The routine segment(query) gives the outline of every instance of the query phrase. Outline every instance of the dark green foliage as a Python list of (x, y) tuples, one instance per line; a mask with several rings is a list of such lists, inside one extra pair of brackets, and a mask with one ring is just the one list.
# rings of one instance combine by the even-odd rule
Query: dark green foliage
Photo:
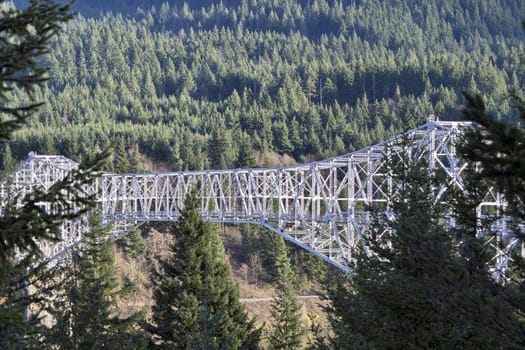
[(125, 174), (131, 172), (131, 164), (129, 155), (125, 145), (125, 142), (123, 138), (118, 138), (115, 145), (114, 150), (114, 157), (113, 164), (114, 162), (113, 170), (117, 173)]
[[(277, 262), (279, 254), (279, 249), (281, 237), (275, 233), (259, 226), (249, 225), (241, 225), (241, 232), (246, 260), (244, 261), (252, 270), (252, 274), (257, 275), (256, 280), (256, 284), (260, 280), (265, 282), (272, 283), (278, 282), (278, 275)], [(301, 285), (305, 280), (314, 283), (323, 283), (329, 265), (320, 258), (294, 245), (285, 242), (290, 252), (290, 257), (293, 268), (293, 284), (298, 285), (301, 289), (307, 285)], [(260, 267), (262, 271), (256, 271)], [(297, 281), (299, 275), (301, 279)]]
[(3, 154), (2, 167), (5, 174), (7, 174), (12, 171), (15, 170), (15, 164), (9, 144), (5, 144), (5, 148), (3, 152)]
[(148, 329), (153, 335), (152, 342), (163, 349), (199, 349), (203, 348), (216, 349), (222, 348), (235, 349), (256, 349), (261, 331), (254, 329), (253, 321), (248, 320), (243, 307), (239, 300), (239, 292), (233, 281), (222, 243), (216, 229), (211, 225), (204, 222), (198, 211), (199, 204), (194, 191), (186, 200), (179, 221), (173, 226), (172, 233), (175, 237), (175, 242), (171, 248), (172, 255), (163, 261), (161, 271), (153, 278), (156, 285), (154, 290), (153, 323)]
[[(40, 323), (46, 292), (53, 287), (50, 284), (54, 276), (46, 270), (47, 266), (43, 265), (40, 259), (32, 255), (16, 263), (14, 259), (9, 261), (3, 260), (1, 264), (0, 281), (0, 330), (0, 345), (6, 349), (40, 349), (42, 345), (40, 337), (44, 328)], [(35, 308), (29, 314), (29, 305)], [(28, 290), (30, 282), (32, 290)]]
[[(523, 1), (447, 1), (416, 0), (393, 1), (232, 1), (228, 0), (174, 1), (78, 1), (76, 6), (88, 15), (98, 15), (98, 9), (126, 10), (133, 17), (106, 14), (90, 21), (79, 17), (67, 27), (67, 37), (56, 39), (50, 56), (32, 60), (47, 50), (47, 41), (54, 35), (60, 23), (68, 18), (67, 10), (46, 1), (34, 1), (24, 18), (1, 17), (0, 32), (22, 39), (6, 42), (0, 62), (8, 62), (0, 75), (2, 108), (14, 117), (2, 119), (0, 137), (11, 139), (10, 146), (14, 160), (23, 159), (29, 151), (60, 153), (77, 160), (120, 139), (117, 167), (126, 172), (140, 169), (139, 153), (176, 170), (255, 165), (253, 150), (285, 152), (300, 160), (329, 156), (371, 144), (422, 122), (427, 114), (435, 110), (452, 118), (459, 101), (457, 92), (466, 87), (485, 95), (488, 108), (498, 107), (498, 116), (510, 116), (510, 104), (505, 102), (504, 85), (520, 86), (523, 78), (519, 52), (521, 32), (514, 29), (523, 10)], [(22, 334), (28, 339), (36, 322), (19, 323), (28, 300), (23, 292), (24, 281), (49, 280), (39, 268), (26, 272), (27, 266), (39, 266), (40, 258), (33, 234), (56, 240), (60, 220), (77, 215), (71, 212), (57, 218), (42, 212), (37, 205), (41, 200), (54, 200), (61, 186), (69, 186), (79, 192), (74, 175), (47, 193), (37, 193), (21, 211), (7, 211), (0, 228), (1, 253), (6, 254), (1, 266), (0, 325), (6, 325), (1, 334), (13, 346), (23, 345)], [(490, 330), (486, 321), (492, 307), (505, 316), (508, 305), (523, 306), (523, 284), (511, 284), (503, 291), (486, 279), (486, 258), (484, 250), (463, 231), (458, 239), (472, 244), (459, 247), (451, 256), (468, 256), (466, 281), (474, 287), (461, 289), (474, 300), (471, 304), (461, 304), (447, 314), (441, 309), (435, 315), (445, 315), (444, 320), (457, 323), (467, 312), (479, 318), (461, 329), (464, 334), (451, 333), (451, 343), (479, 326), (479, 333), (464, 341), (469, 345), (490, 334), (500, 333), (519, 346), (520, 328), (515, 326), (513, 317)], [(198, 331), (189, 341), (194, 346), (216, 347), (212, 334), (222, 327), (223, 314), (216, 312), (211, 296), (203, 292), (206, 302), (183, 301), (200, 312), (192, 319)], [(521, 182), (509, 176), (520, 173), (520, 139), (511, 128), (509, 155), (494, 174), (517, 201), (508, 208), (520, 214)], [(401, 295), (409, 286), (421, 294), (456, 295), (446, 286), (436, 292), (425, 278), (405, 284), (394, 279), (414, 275), (398, 258), (401, 271), (374, 282), (389, 284)], [(388, 298), (392, 293), (370, 294), (355, 305), (382, 312), (383, 303), (394, 310), (402, 305)], [(450, 257), (439, 249), (427, 256), (412, 232), (405, 241), (419, 260)], [(451, 327), (445, 324), (430, 332), (424, 325), (436, 325), (431, 317), (413, 328), (432, 343)], [(427, 243), (442, 248), (451, 242), (433, 242), (443, 231), (435, 222), (419, 228), (431, 230)], [(49, 66), (54, 79), (41, 88), (33, 85), (45, 76), (37, 62)], [(47, 101), (24, 130), (11, 134), (43, 100)], [(457, 271), (446, 265), (435, 274), (438, 287), (443, 276), (455, 280)], [(370, 337), (381, 335), (373, 317), (362, 325), (371, 329)], [(17, 263), (12, 259), (17, 246), (29, 254), (27, 259)], [(260, 257), (276, 257), (270, 240), (266, 241)], [(507, 273), (520, 281), (519, 260)], [(385, 267), (384, 261), (378, 260), (368, 268), (375, 273)], [(472, 223), (473, 199), (467, 212), (461, 220)], [(348, 292), (342, 296), (340, 310), (346, 311), (355, 304), (345, 304)], [(403, 314), (402, 327), (412, 326), (410, 315)], [(423, 215), (434, 208), (423, 205), (415, 211)], [(507, 293), (509, 302), (500, 302), (501, 292)], [(36, 20), (34, 28), (25, 26), (27, 19)], [(386, 315), (389, 323), (398, 314), (392, 311)], [(420, 311), (429, 305), (414, 303)], [(159, 296), (159, 304), (172, 302)], [(375, 298), (382, 298), (379, 304), (369, 302)], [(317, 264), (304, 270), (317, 271)], [(270, 278), (276, 278), (276, 271), (269, 271)], [(477, 291), (489, 289), (492, 296)], [(393, 335), (387, 327), (384, 336)], [(406, 216), (415, 223), (418, 217)], [(486, 159), (498, 163), (498, 157)], [(36, 301), (39, 292), (30, 297)]]
[[(46, 291), (54, 289), (54, 280), (53, 271), (47, 271), (47, 264), (39, 247), (40, 242), (58, 242), (61, 238), (61, 226), (64, 220), (75, 220), (94, 207), (93, 196), (85, 192), (86, 186), (92, 183), (102, 167), (107, 153), (97, 156), (90, 164), (85, 164), (78, 170), (74, 170), (62, 180), (57, 182), (50, 188), (45, 191), (37, 188), (33, 189), (32, 193), (21, 200), (22, 207), (15, 206), (19, 198), (15, 196), (7, 201), (3, 214), (0, 218), (0, 292), (0, 321), (3, 346), (14, 346), (13, 341), (18, 342), (22, 334), (30, 335), (31, 329), (35, 330), (40, 327), (39, 320), (45, 299)], [(32, 314), (28, 322), (22, 323), (24, 316), (21, 312), (28, 304), (32, 304)], [(54, 211), (46, 212), (40, 203), (50, 203)], [(26, 295), (24, 291), (28, 283), (31, 285), (31, 295)]]
[(279, 250), (281, 238), (277, 234), (259, 226), (243, 225), (241, 232), (243, 239), (243, 246), (245, 246), (246, 252), (247, 262), (249, 265), (251, 258), (256, 256), (260, 261), (261, 265), (264, 266), (263, 280), (270, 283), (278, 282), (279, 277), (277, 260), (280, 253)]
[(278, 252), (275, 263), (278, 275), (277, 290), (277, 294), (274, 301), (270, 307), (272, 316), (274, 320), (272, 324), (273, 331), (269, 334), (269, 349), (287, 349), (289, 350), (301, 348), (303, 332), (301, 326), (301, 307), (294, 293), (293, 283), (294, 277), (290, 260), (288, 256), (288, 251), (283, 238), (278, 235), (277, 246)]
[[(360, 36), (365, 36), (374, 43), (378, 42), (388, 45), (403, 45), (403, 37), (391, 37), (397, 28), (403, 35), (407, 29), (428, 29), (428, 40), (433, 43), (445, 41), (441, 34), (451, 35), (456, 39), (472, 38), (474, 34), (482, 35), (489, 31), (518, 36), (515, 29), (520, 19), (510, 18), (510, 13), (499, 7), (502, 2), (498, 0), (487, 0), (481, 3), (475, 0), (443, 1), (439, 5), (430, 0), (408, 0), (385, 3), (378, 0), (360, 1), (305, 0), (283, 1), (260, 0), (256, 1), (218, 0), (183, 1), (145, 0), (121, 1), (77, 0), (74, 8), (87, 16), (100, 16), (101, 11), (123, 12), (129, 14), (137, 14), (154, 24), (158, 30), (168, 30), (177, 21), (186, 32), (194, 21), (202, 29), (211, 30), (215, 27), (226, 27), (231, 28), (239, 26), (253, 30), (264, 29), (281, 33), (298, 32), (312, 38), (319, 38), (323, 35), (330, 36), (350, 35), (354, 32)], [(412, 15), (396, 28), (390, 15), (397, 15), (411, 9)], [(524, 9), (518, 0), (505, 1), (511, 13), (519, 14)], [(376, 11), (377, 15), (368, 17), (369, 26), (363, 25), (361, 15)], [(151, 7), (155, 8), (150, 18), (144, 10)], [(438, 25), (437, 18), (447, 24), (444, 28)], [(418, 31), (413, 31), (414, 36), (422, 34)], [(383, 31), (379, 26), (380, 22), (384, 27)], [(383, 21), (379, 22), (381, 14)]]
[[(468, 295), (469, 306), (477, 311), (476, 321), (483, 325), (492, 338), (497, 339), (504, 348), (521, 348), (525, 346), (525, 263), (519, 246), (524, 244), (525, 236), (520, 226), (525, 221), (525, 206), (523, 200), (525, 193), (525, 175), (523, 164), (525, 157), (525, 132), (522, 125), (525, 118), (525, 102), (515, 90), (512, 95), (512, 101), (519, 113), (519, 124), (511, 124), (498, 121), (486, 111), (482, 97), (466, 94), (467, 105), (463, 113), (466, 120), (477, 122), (478, 126), (465, 135), (465, 142), (460, 147), (461, 154), (472, 162), (477, 161), (480, 166), (477, 172), (472, 171), (472, 175), (466, 183), (470, 195), (464, 198), (467, 205), (459, 205), (459, 221), (464, 230), (469, 230), (472, 237), (476, 232), (477, 224), (474, 220), (477, 206), (485, 200), (484, 193), (488, 188), (493, 188), (503, 195), (508, 205), (494, 218), (489, 218), (483, 222), (485, 230), (502, 216), (506, 216), (506, 228), (519, 243), (514, 250), (508, 250), (508, 240), (502, 240), (500, 249), (507, 252), (510, 258), (506, 270), (496, 270), (493, 276), (497, 280), (487, 286), (490, 292), (490, 298), (481, 301), (478, 295)], [(480, 248), (474, 244), (474, 248), (463, 252), (473, 262), (486, 262), (496, 251), (490, 246)]]
[[(130, 17), (109, 14), (88, 20), (79, 16), (67, 29), (67, 39), (58, 39), (47, 62), (52, 68), (54, 80), (34, 93), (48, 101), (28, 129), (16, 135), (11, 144), (14, 158), (21, 159), (31, 150), (43, 153), (52, 150), (75, 159), (95, 148), (103, 149), (121, 137), (128, 153), (137, 145), (142, 155), (175, 170), (232, 167), (251, 163), (243, 153), (246, 135), (252, 148), (257, 151), (287, 153), (299, 161), (347, 152), (386, 138), (423, 122), (427, 114), (439, 112), (444, 118), (457, 118), (456, 106), (462, 102), (459, 91), (472, 85), (487, 96), (490, 106), (499, 106), (499, 116), (507, 115), (511, 107), (504, 103), (504, 86), (520, 84), (523, 77), (518, 50), (522, 33), (510, 29), (511, 23), (517, 23), (523, 6), (521, 1), (486, 0), (482, 6), (476, 1), (444, 1), (438, 6), (432, 1), (405, 0), (388, 3), (379, 0), (354, 2), (261, 0), (240, 2), (171, 2), (152, 7), (153, 2), (103, 2), (100, 9), (129, 10)], [(97, 5), (77, 2), (77, 6), (88, 15), (98, 14)]]
[[(23, 12), (8, 5), (4, 7), (4, 1), (1, 1), (2, 9), (0, 16), (0, 40), (2, 47), (0, 54), (0, 62), (2, 62), (2, 69), (0, 73), (0, 99), (2, 103), (0, 107), (0, 113), (12, 116), (12, 118), (3, 118), (0, 124), (0, 140), (4, 142), (12, 137), (13, 132), (23, 126), (29, 116), (43, 103), (34, 101), (33, 94), (38, 84), (42, 84), (47, 78), (47, 68), (42, 66), (39, 61), (40, 57), (48, 52), (48, 46), (51, 40), (60, 29), (62, 24), (71, 18), (69, 11), (69, 6), (61, 6), (51, 1), (31, 1), (28, 7)], [(13, 91), (22, 93), (22, 99), (13, 103), (13, 98), (11, 94)]]
[(100, 219), (96, 216), (92, 216), (90, 223), (91, 229), (84, 234), (82, 245), (71, 253), (71, 261), (65, 261), (66, 266), (63, 270), (62, 290), (55, 290), (52, 296), (52, 305), (48, 311), (53, 317), (56, 322), (46, 334), (46, 343), (51, 346), (57, 347), (61, 349), (144, 349), (146, 345), (145, 337), (138, 330), (138, 321), (143, 315), (135, 314), (123, 319), (113, 314), (117, 311), (117, 300), (125, 294), (126, 288), (121, 287), (117, 277), (112, 241), (107, 239), (108, 229), (101, 229)]
[[(501, 343), (488, 332), (490, 326), (477, 320), (478, 311), (470, 301), (474, 298), (480, 302), (484, 300), (494, 306), (503, 299), (492, 296), (490, 287), (494, 285), (487, 272), (487, 265), (482, 265), (476, 270), (470, 269), (471, 261), (462, 253), (470, 242), (457, 237), (448, 229), (442, 217), (451, 210), (451, 193), (446, 193), (440, 202), (433, 201), (436, 178), (430, 178), (425, 164), (412, 163), (410, 168), (400, 167), (393, 168), (397, 183), (398, 192), (392, 195), (392, 209), (396, 218), (386, 221), (380, 218), (371, 235), (378, 239), (370, 242), (370, 257), (363, 252), (356, 263), (355, 276), (344, 278), (340, 276), (334, 288), (329, 291), (332, 306), (328, 309), (335, 336), (331, 343), (337, 349), (408, 349), (497, 348)], [(392, 235), (382, 235), (385, 229), (391, 230)]]
[[(480, 221), (477, 217), (477, 206), (488, 198), (484, 197), (490, 188), (496, 188), (508, 201), (508, 206), (501, 214), (513, 216), (507, 223), (515, 238), (523, 242), (522, 232), (518, 227), (524, 221), (523, 193), (521, 164), (523, 160), (521, 149), (525, 141), (525, 134), (519, 125), (512, 125), (498, 121), (488, 115), (481, 98), (467, 95), (467, 105), (464, 114), (467, 119), (480, 124), (468, 133), (459, 148), (462, 155), (478, 167), (476, 172), (473, 165), (464, 178), (465, 191), (452, 191), (437, 204), (430, 195), (434, 187), (424, 168), (394, 169), (401, 188), (391, 207), (396, 214), (395, 220), (382, 222), (377, 233), (382, 233), (386, 225), (395, 234), (389, 239), (382, 238), (370, 244), (371, 258), (363, 254), (357, 261), (356, 276), (337, 280), (337, 285), (328, 292), (333, 305), (328, 309), (335, 336), (331, 341), (319, 344), (318, 349), (328, 343), (336, 348), (366, 349), (383, 348), (398, 349), (417, 348), (520, 349), (525, 346), (525, 325), (524, 272), (525, 265), (518, 249), (509, 252), (511, 259), (506, 270), (493, 271), (495, 250), (491, 228), (496, 218), (487, 217)], [(446, 212), (454, 212), (454, 228), (448, 228), (442, 218)], [(515, 95), (514, 100), (521, 117), (524, 116), (523, 101)], [(480, 230), (488, 231), (486, 237), (479, 237)]]
[(141, 162), (139, 149), (138, 145), (134, 145), (130, 160), (130, 171), (134, 173), (141, 173), (143, 170), (142, 164)]
[(243, 135), (239, 145), (239, 150), (237, 158), (235, 162), (235, 167), (240, 168), (251, 168), (256, 167), (256, 160), (253, 148), (248, 136)]
[(210, 167), (213, 169), (224, 169), (232, 165), (232, 146), (229, 137), (230, 134), (225, 130), (224, 126), (219, 125), (216, 129), (213, 130), (210, 137), (208, 141), (208, 156), (210, 163)]
[[(506, 213), (517, 220), (516, 224), (525, 222), (525, 205), (524, 201), (525, 195), (525, 131), (523, 125), (525, 118), (525, 102), (519, 95), (514, 95), (513, 102), (519, 112), (519, 123), (511, 124), (499, 121), (487, 113), (485, 104), (480, 96), (473, 96), (466, 94), (467, 106), (464, 111), (464, 118), (481, 126), (473, 130), (465, 136), (467, 142), (460, 147), (463, 156), (472, 162), (479, 162), (482, 170), (476, 175), (478, 180), (482, 179), (486, 182), (495, 185), (498, 192), (503, 194), (508, 202)], [(525, 240), (525, 233), (515, 229), (515, 233), (520, 240)]]
[(141, 231), (142, 230), (136, 229), (128, 233), (118, 240), (119, 245), (123, 247), (124, 251), (130, 256), (135, 259), (139, 258), (144, 256), (147, 250), (146, 243)]
[[(328, 292), (333, 305), (328, 309), (335, 336), (331, 341), (317, 342), (319, 350), (328, 344), (338, 348), (367, 349), (383, 348), (398, 349), (417, 348), (520, 349), (525, 346), (524, 262), (519, 249), (508, 250), (509, 236), (522, 246), (524, 237), (520, 228), (525, 218), (525, 208), (523, 204), (525, 179), (523, 170), (525, 135), (522, 125), (499, 121), (487, 113), (482, 97), (465, 94), (467, 103), (463, 113), (464, 119), (478, 123), (463, 137), (457, 151), (470, 162), (469, 168), (463, 171), (463, 189), (450, 192), (436, 204), (429, 195), (433, 189), (431, 178), (414, 165), (409, 169), (393, 169), (397, 179), (401, 181), (400, 190), (392, 205), (395, 219), (380, 222), (380, 235), (386, 226), (394, 233), (390, 240), (385, 240), (384, 236), (370, 245), (371, 258), (362, 253), (357, 262), (357, 275), (346, 280), (338, 279), (337, 285)], [(483, 219), (478, 216), (479, 205), (489, 200), (486, 194), (491, 189), (502, 194), (508, 205), (496, 212), (485, 209)], [(517, 108), (520, 121), (525, 121), (525, 103), (517, 92), (513, 92), (512, 101)], [(506, 251), (509, 255), (508, 266), (502, 271), (493, 259), (497, 250)], [(493, 232), (493, 225), (501, 222), (502, 216), (506, 216), (507, 233)], [(446, 212), (454, 213), (454, 228), (447, 227), (443, 219)], [(502, 238), (494, 241), (495, 233)]]
[[(60, 227), (64, 220), (75, 220), (93, 207), (93, 198), (84, 190), (98, 174), (103, 162), (105, 155), (101, 155), (86, 163), (46, 190), (34, 188), (31, 194), (22, 198), (14, 192), (5, 198), (0, 219), (0, 347), (7, 349), (26, 348), (42, 348), (41, 339), (42, 326), (40, 320), (47, 292), (55, 287), (53, 271), (48, 270), (38, 243), (45, 242), (56, 242), (60, 240)], [(47, 78), (47, 69), (42, 64), (42, 55), (48, 52), (48, 43), (58, 32), (62, 24), (70, 18), (69, 6), (60, 6), (52, 1), (32, 1), (27, 9), (21, 11), (14, 9), (2, 1), (0, 5), (2, 10), (0, 17), (0, 40), (2, 48), (0, 55), (2, 66), (0, 74), (0, 110), (4, 116), (0, 122), (0, 141), (4, 144), (42, 104), (38, 99), (38, 85), (43, 83)], [(44, 210), (42, 203), (49, 203), (52, 210), (48, 212)], [(10, 161), (7, 153), (4, 157), (4, 166)], [(10, 179), (5, 179), (8, 185)]]

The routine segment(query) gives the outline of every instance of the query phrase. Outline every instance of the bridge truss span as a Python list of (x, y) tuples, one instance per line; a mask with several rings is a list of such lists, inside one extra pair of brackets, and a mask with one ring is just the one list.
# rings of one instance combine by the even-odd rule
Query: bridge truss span
[[(103, 174), (90, 190), (97, 194), (98, 204), (104, 226), (111, 224), (113, 237), (124, 234), (141, 223), (151, 221), (177, 221), (186, 196), (195, 189), (199, 200), (201, 215), (209, 222), (259, 224), (340, 268), (349, 272), (357, 250), (367, 248), (367, 232), (372, 220), (368, 207), (373, 207), (389, 217), (393, 214), (390, 209), (391, 200), (399, 186), (391, 172), (392, 164), (403, 164), (408, 167), (422, 163), (434, 174), (438, 174), (442, 180), (434, 192), (437, 201), (449, 189), (454, 187), (464, 190), (463, 176), (469, 166), (455, 154), (458, 139), (470, 124), (458, 122), (439, 122), (430, 117), (426, 124), (384, 142), (344, 155), (311, 163), (274, 168), (215, 170), (145, 174)], [(15, 193), (25, 195), (36, 187), (47, 189), (78, 165), (65, 157), (30, 154), (27, 160), (5, 181), (0, 184), (0, 211)], [(480, 231), (479, 235), (491, 234), (490, 243), (493, 247), (495, 271), (502, 271), (508, 262), (510, 251), (523, 244), (505, 229), (505, 220), (499, 220), (500, 227), (490, 231)], [(43, 252), (51, 259), (62, 254), (80, 241), (89, 219), (85, 216), (76, 222), (64, 222), (62, 229), (62, 241), (56, 244), (42, 244)], [(478, 208), (478, 217), (491, 216), (506, 205), (501, 195), (490, 190)]]
[(344, 270), (348, 270), (355, 251), (360, 247), (366, 247), (366, 229), (371, 221), (367, 208), (371, 206), (383, 206), (387, 212), (391, 196), (396, 187), (395, 178), (390, 175), (387, 163), (413, 161), (417, 158), (425, 158), (431, 171), (443, 171), (447, 178), (438, 192), (442, 192), (451, 186), (463, 187), (461, 175), (466, 166), (456, 157), (455, 146), (457, 138), (468, 124), (456, 122), (436, 122), (431, 120), (427, 124), (384, 142), (352, 153), (313, 163), (276, 168), (217, 170), (148, 174), (104, 174), (101, 179), (101, 205), (104, 223), (124, 221), (168, 221), (177, 220), (186, 195), (195, 187), (201, 204), (201, 215), (210, 222), (260, 224)]

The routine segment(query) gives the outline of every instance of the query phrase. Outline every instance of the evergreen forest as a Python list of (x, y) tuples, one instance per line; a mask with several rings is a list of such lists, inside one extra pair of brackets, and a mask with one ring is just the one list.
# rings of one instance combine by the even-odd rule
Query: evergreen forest
[(440, 1), (333, 1), (329, 0), (297, 1), (244, 0), (240, 1), (97, 1), (77, 0), (74, 5), (77, 14), (56, 38), (43, 63), (50, 67), (50, 81), (34, 91), (35, 98), (46, 102), (24, 129), (16, 133), (9, 145), (9, 159), (23, 160), (31, 150), (41, 154), (61, 154), (80, 162), (91, 150), (114, 146), (121, 155), (134, 160), (131, 165), (114, 160), (112, 170), (119, 172), (140, 171), (142, 166), (173, 170), (185, 170), (277, 165), (279, 157), (263, 156), (271, 154), (287, 155), (297, 162), (319, 159), (359, 149), (423, 123), (427, 115), (434, 114), (443, 119), (458, 119), (463, 101), (462, 90), (482, 94), (489, 109), (502, 118), (514, 117), (507, 99), (508, 88), (517, 88), (524, 80), (522, 60), (524, 34), (520, 24), (525, 12), (522, 1), (486, 0)]

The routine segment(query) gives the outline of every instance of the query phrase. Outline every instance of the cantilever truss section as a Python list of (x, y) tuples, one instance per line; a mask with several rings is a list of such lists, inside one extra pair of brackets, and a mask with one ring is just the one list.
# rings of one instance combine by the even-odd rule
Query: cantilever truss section
[[(63, 178), (72, 170), (78, 167), (77, 163), (63, 156), (38, 155), (34, 153), (30, 153), (27, 159), (9, 176), (0, 183), (0, 211), (7, 205), (9, 200), (16, 198), (19, 203), (14, 203), (20, 205), (20, 201), (35, 188), (48, 189), (55, 183)], [(62, 242), (55, 244), (44, 242), (41, 243), (41, 248), (45, 255), (49, 257), (53, 257), (61, 252), (81, 239), (82, 230), (86, 226), (87, 220), (81, 220), (73, 222), (71, 221), (64, 222), (61, 227), (62, 237)]]
[(219, 170), (150, 174), (105, 174), (100, 182), (103, 218), (106, 223), (131, 220), (138, 221), (166, 221), (177, 220), (186, 195), (197, 185), (201, 207), (201, 214), (207, 221), (229, 223), (247, 223), (260, 224), (344, 270), (349, 271), (355, 250), (366, 246), (367, 229), (371, 222), (368, 206), (383, 207), (387, 213), (391, 196), (396, 187), (395, 179), (389, 175), (386, 160), (404, 162), (408, 159), (426, 157), (429, 170), (443, 172), (447, 179), (436, 192), (438, 196), (453, 185), (463, 189), (462, 174), (466, 167), (456, 156), (455, 148), (456, 140), (470, 124), (455, 122), (436, 122), (431, 118), (427, 124), (382, 143), (345, 155), (308, 164), (276, 168)]
[[(12, 173), (0, 182), (0, 216), (7, 204), (16, 205), (20, 206), (26, 195), (31, 193), (34, 189), (39, 188), (45, 190), (49, 189), (55, 183), (65, 178), (70, 171), (79, 167), (77, 163), (65, 157), (56, 155), (39, 155), (34, 153), (30, 153), (25, 161)], [(61, 241), (57, 243), (41, 242), (40, 247), (45, 256), (51, 260), (63, 254), (72, 247), (78, 244), (81, 240), (83, 234), (89, 227), (89, 216), (86, 214), (81, 216), (79, 220), (72, 221), (66, 219), (61, 225)], [(136, 223), (127, 222), (125, 223), (116, 223), (110, 232), (111, 235), (115, 236), (136, 226)], [(47, 211), (49, 208), (49, 203), (40, 203)], [(95, 187), (89, 189), (90, 194), (96, 191)], [(16, 200), (16, 203), (8, 203), (14, 200)]]
[[(425, 159), (430, 171), (442, 173), (446, 179), (435, 192), (437, 198), (450, 187), (463, 188), (462, 174), (468, 166), (456, 156), (455, 145), (463, 130), (471, 124), (456, 122), (437, 122), (430, 118), (426, 124), (382, 143), (352, 153), (313, 163), (276, 168), (219, 170), (146, 174), (104, 174), (98, 181), (99, 205), (104, 225), (112, 223), (114, 234), (128, 230), (140, 222), (177, 220), (187, 194), (196, 187), (202, 216), (210, 222), (259, 224), (348, 272), (355, 252), (367, 247), (367, 229), (371, 222), (368, 207), (381, 208), (388, 216), (390, 199), (397, 187), (395, 177), (390, 175), (388, 164)], [(27, 161), (13, 174), (11, 190), (30, 191), (31, 186), (49, 186), (77, 164), (62, 157), (30, 155)], [(55, 256), (80, 240), (85, 224), (81, 223), (66, 223), (63, 233), (63, 242), (56, 246), (45, 248), (49, 257)], [(512, 241), (496, 236), (492, 242), (495, 248), (495, 267), (500, 270), (507, 263)], [(486, 201), (480, 205), (480, 214), (492, 211), (488, 209), (505, 205), (497, 194), (489, 193)], [(2, 199), (7, 192), (5, 185), (2, 189)]]

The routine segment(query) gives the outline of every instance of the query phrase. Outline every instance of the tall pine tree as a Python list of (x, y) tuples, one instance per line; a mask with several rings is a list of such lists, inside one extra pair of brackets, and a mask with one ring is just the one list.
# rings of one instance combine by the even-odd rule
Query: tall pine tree
[(128, 349), (144, 349), (146, 345), (145, 338), (139, 331), (138, 321), (142, 318), (139, 313), (123, 318), (116, 316), (118, 298), (124, 296), (126, 288), (121, 287), (116, 271), (116, 264), (113, 251), (113, 241), (108, 239), (108, 229), (101, 228), (100, 219), (98, 215), (93, 214), (90, 221), (90, 230), (84, 234), (82, 245), (73, 252), (71, 261), (66, 261), (63, 270), (63, 289), (54, 291), (52, 306), (49, 310), (55, 322), (47, 334), (46, 344), (63, 349), (115, 349), (121, 347)]
[(148, 328), (152, 335), (152, 342), (163, 349), (257, 349), (261, 331), (254, 329), (253, 320), (249, 321), (242, 305), (239, 301), (239, 291), (232, 278), (229, 265), (226, 259), (222, 242), (214, 226), (205, 223), (198, 211), (199, 205), (195, 190), (186, 198), (180, 219), (173, 225), (172, 233), (176, 241), (171, 247), (171, 255), (163, 261), (161, 271), (154, 278), (155, 287), (154, 291), (153, 322)]
[[(329, 292), (331, 303), (328, 312), (334, 334), (331, 345), (339, 349), (356, 349), (387, 348), (392, 349), (425, 348), (440, 349), (463, 348), (496, 348), (499, 343), (473, 321), (471, 316), (475, 314), (473, 308), (464, 308), (466, 295), (486, 298), (490, 295), (485, 287), (487, 279), (470, 269), (470, 261), (462, 255), (462, 240), (456, 238), (443, 219), (453, 209), (450, 203), (452, 192), (444, 194), (440, 201), (434, 201), (439, 176), (428, 174), (426, 162), (402, 161), (397, 166), (391, 165), (392, 175), (396, 180), (396, 190), (392, 195), (391, 209), (395, 216), (389, 219), (379, 216), (371, 232), (369, 247), (371, 255), (361, 253), (356, 264), (355, 276), (339, 278)], [(392, 235), (384, 235), (385, 229), (390, 230)]]
[(279, 350), (286, 350), (299, 349), (302, 344), (303, 331), (301, 328), (301, 308), (294, 293), (293, 286), (293, 282), (294, 278), (290, 260), (288, 255), (288, 251), (283, 238), (279, 236), (277, 243), (277, 249), (276, 264), (278, 276), (278, 285), (277, 294), (274, 301), (271, 306), (271, 313), (275, 323), (272, 324), (273, 332), (269, 337), (270, 349)]
[[(4, 349), (29, 348), (41, 348), (41, 313), (45, 299), (45, 291), (54, 288), (54, 276), (48, 269), (47, 263), (39, 246), (40, 242), (54, 243), (61, 239), (61, 225), (64, 221), (77, 219), (94, 205), (93, 197), (85, 192), (85, 185), (91, 183), (101, 167), (104, 156), (100, 156), (71, 173), (48, 189), (34, 188), (31, 194), (23, 198), (15, 192), (3, 197), (2, 215), (0, 219), (0, 347)], [(42, 56), (48, 52), (48, 46), (53, 37), (59, 32), (61, 25), (70, 19), (69, 6), (61, 6), (53, 1), (44, 1), (32, 0), (26, 9), (20, 10), (8, 6), (2, 8), (0, 15), (0, 35), (2, 39), (0, 81), (0, 113), (8, 117), (0, 119), (0, 143), (5, 143), (43, 103), (34, 100), (34, 88), (47, 80), (47, 68), (42, 66)], [(54, 210), (50, 212), (45, 211), (42, 203), (48, 203)], [(18, 100), (13, 100), (13, 91), (18, 95)]]
[[(522, 228), (525, 222), (525, 131), (522, 124), (525, 119), (525, 101), (514, 91), (512, 100), (518, 112), (519, 123), (513, 124), (496, 120), (487, 110), (481, 96), (466, 95), (467, 103), (463, 113), (464, 118), (478, 125), (466, 133), (464, 143), (460, 145), (459, 152), (472, 164), (476, 164), (470, 169), (472, 174), (465, 183), (469, 191), (456, 204), (458, 216), (457, 221), (463, 231), (462, 241), (473, 240), (483, 231), (488, 234), (481, 238), (481, 243), (492, 243), (481, 246), (470, 243), (471, 248), (462, 252), (471, 262), (482, 262), (477, 264), (471, 263), (470, 270), (477, 272), (485, 282), (485, 293), (465, 293), (465, 302), (460, 306), (466, 314), (476, 315), (472, 321), (503, 348), (516, 349), (525, 347), (525, 261), (522, 248), (525, 244), (525, 235)], [(480, 204), (486, 201), (486, 194), (489, 189), (502, 195), (507, 205), (497, 211), (489, 212), (486, 219), (478, 220), (477, 216)], [(496, 253), (505, 255), (501, 257), (507, 261), (506, 265), (498, 266), (492, 258)], [(505, 230), (505, 232), (493, 232), (492, 225), (504, 222), (506, 226), (500, 226), (495, 230)]]
[(5, 146), (3, 157), (3, 170), (5, 174), (7, 174), (15, 169), (15, 162), (12, 155), (11, 149), (8, 143), (6, 143)]
[(117, 173), (129, 173), (132, 168), (129, 155), (125, 144), (125, 140), (123, 137), (119, 137), (116, 142), (115, 150), (114, 155), (114, 171)]

